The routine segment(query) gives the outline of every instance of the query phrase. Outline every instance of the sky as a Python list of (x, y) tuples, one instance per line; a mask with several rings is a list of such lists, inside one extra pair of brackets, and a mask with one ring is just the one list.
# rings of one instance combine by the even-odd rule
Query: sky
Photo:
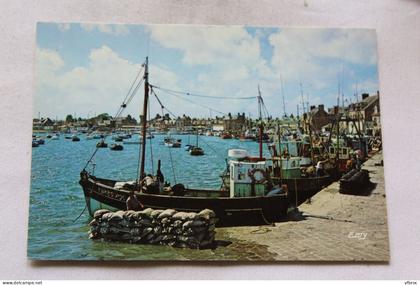
[[(115, 115), (148, 55), (149, 61), (149, 81), (154, 86), (186, 93), (204, 95), (209, 97), (195, 97), (179, 93), (170, 93), (155, 88), (156, 93), (166, 109), (176, 116), (185, 115), (202, 118), (221, 116), (228, 113), (244, 113), (256, 118), (258, 112), (257, 99), (234, 99), (241, 97), (253, 97), (258, 95), (258, 85), (270, 116), (276, 117), (292, 114), (301, 113), (304, 107), (322, 104), (327, 108), (337, 104), (338, 93), (346, 105), (360, 100), (362, 93), (376, 93), (379, 89), (378, 82), (376, 34), (374, 30), (362, 29), (276, 28), (260, 27), (232, 26), (152, 25), (125, 25), (66, 23), (38, 23), (35, 72), (36, 88), (33, 117), (64, 119), (67, 114), (84, 118), (103, 113)], [(138, 117), (142, 107), (143, 91), (141, 87), (123, 114)], [(150, 112), (153, 117), (162, 110), (153, 95), (150, 99)]]

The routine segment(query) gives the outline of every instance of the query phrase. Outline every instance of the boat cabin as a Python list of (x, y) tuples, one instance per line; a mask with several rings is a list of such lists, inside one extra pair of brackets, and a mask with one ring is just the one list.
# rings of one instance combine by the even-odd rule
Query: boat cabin
[(336, 158), (338, 152), (338, 158), (341, 160), (348, 160), (350, 157), (351, 151), (350, 151), (351, 149), (347, 147), (342, 147), (330, 146), (329, 151), (329, 157), (333, 159)]
[(249, 157), (247, 150), (235, 149), (229, 151), (228, 156), (230, 157), (229, 166), (229, 187), (230, 197), (242, 197), (265, 196), (266, 192), (266, 184), (264, 183), (266, 180), (268, 165), (269, 161), (263, 160), (256, 158)]
[(252, 162), (230, 161), (230, 197), (240, 197), (261, 196), (265, 196), (265, 184), (262, 183), (265, 181), (266, 165), (266, 161)]

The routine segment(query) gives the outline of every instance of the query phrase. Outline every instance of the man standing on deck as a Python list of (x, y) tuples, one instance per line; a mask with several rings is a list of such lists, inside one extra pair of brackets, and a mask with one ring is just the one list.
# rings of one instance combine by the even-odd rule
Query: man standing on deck
[(130, 194), (126, 201), (126, 206), (127, 210), (131, 210), (138, 211), (142, 210), (144, 207), (137, 198), (134, 194), (134, 191), (132, 190), (131, 189)]
[(324, 168), (324, 163), (325, 163), (329, 160), (327, 159), (323, 160), (318, 161), (315, 168), (316, 168), (316, 173), (317, 177), (319, 177), (325, 175)]

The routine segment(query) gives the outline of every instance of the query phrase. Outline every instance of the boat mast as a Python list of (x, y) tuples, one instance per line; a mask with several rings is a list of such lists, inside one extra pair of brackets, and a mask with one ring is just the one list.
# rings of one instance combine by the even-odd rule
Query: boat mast
[(146, 142), (147, 114), (148, 99), (149, 93), (148, 71), (148, 57), (146, 57), (145, 65), (144, 80), (144, 96), (143, 109), (143, 113), (141, 118), (142, 124), (142, 138), (141, 161), (140, 173), (139, 174), (140, 179), (142, 179), (146, 176), (144, 171), (145, 167), (145, 158)]
[(259, 132), (259, 156), (261, 160), (263, 156), (262, 140), (263, 136), (263, 130), (262, 113), (261, 107), (262, 101), (262, 99), (259, 84), (258, 86), (258, 111), (260, 123)]

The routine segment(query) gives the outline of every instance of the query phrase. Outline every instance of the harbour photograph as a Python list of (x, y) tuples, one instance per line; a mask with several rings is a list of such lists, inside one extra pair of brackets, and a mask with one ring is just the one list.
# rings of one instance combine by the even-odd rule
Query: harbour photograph
[(376, 32), (368, 29), (294, 28), (238, 26), (111, 24), (38, 22), (36, 32), (35, 89), (32, 128), (32, 155), (27, 257), (31, 260), (84, 260), (97, 261), (120, 260), (161, 261), (310, 261), (389, 262), (389, 248), (381, 125), (380, 90), (379, 86)]

